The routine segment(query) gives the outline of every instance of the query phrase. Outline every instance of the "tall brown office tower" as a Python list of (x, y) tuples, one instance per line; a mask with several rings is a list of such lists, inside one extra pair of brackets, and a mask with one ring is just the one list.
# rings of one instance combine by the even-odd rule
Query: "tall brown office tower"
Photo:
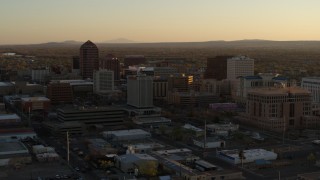
[(114, 73), (114, 80), (116, 80), (116, 81), (120, 79), (120, 62), (114, 55), (110, 54), (108, 54), (105, 58), (101, 60), (100, 67), (103, 69), (112, 70)]
[(211, 58), (207, 58), (207, 68), (205, 72), (204, 78), (207, 79), (213, 79), (220, 80), (227, 79), (227, 59), (234, 57), (232, 56), (218, 56)]
[(91, 78), (92, 80), (94, 70), (98, 70), (99, 68), (99, 52), (97, 46), (89, 40), (83, 44), (80, 48), (80, 70), (81, 74), (84, 79)]

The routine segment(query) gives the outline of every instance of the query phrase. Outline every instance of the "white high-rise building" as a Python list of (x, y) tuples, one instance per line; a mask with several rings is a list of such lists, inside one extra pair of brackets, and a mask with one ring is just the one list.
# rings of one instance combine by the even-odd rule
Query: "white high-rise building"
[(312, 97), (312, 101), (315, 103), (316, 103), (320, 104), (320, 77), (304, 77), (306, 78), (302, 78), (301, 85), (301, 87), (311, 92)]
[(97, 70), (99, 71), (95, 71), (93, 77), (93, 84), (94, 92), (97, 93), (108, 93), (113, 91), (114, 89), (114, 72), (110, 70)]
[(144, 74), (140, 74), (138, 75), (128, 76), (127, 79), (127, 103), (128, 105), (133, 106), (137, 108), (148, 108), (153, 107), (153, 78)]
[(227, 61), (227, 79), (230, 80), (235, 80), (240, 76), (250, 76), (254, 75), (254, 59), (244, 56), (237, 56), (235, 57), (229, 58)]
[(50, 73), (50, 72), (49, 68), (42, 68), (40, 69), (33, 69), (31, 70), (32, 80), (33, 81), (40, 83), (45, 82), (46, 78)]

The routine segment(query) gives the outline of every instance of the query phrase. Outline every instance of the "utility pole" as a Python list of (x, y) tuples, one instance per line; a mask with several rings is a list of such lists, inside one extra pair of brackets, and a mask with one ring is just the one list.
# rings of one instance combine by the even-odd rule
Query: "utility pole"
[(66, 136), (67, 134), (67, 161), (69, 165), (70, 156), (69, 145), (69, 135), (68, 130)]
[(30, 128), (31, 126), (31, 114), (30, 116), (31, 111), (31, 107), (29, 105), (28, 112), (28, 124)]
[(281, 180), (280, 171), (278, 171), (278, 179)]
[(204, 143), (203, 150), (205, 151), (207, 144), (207, 119), (205, 119), (204, 122)]
[(285, 126), (286, 122), (285, 119), (285, 115), (283, 118), (283, 145), (285, 142)]

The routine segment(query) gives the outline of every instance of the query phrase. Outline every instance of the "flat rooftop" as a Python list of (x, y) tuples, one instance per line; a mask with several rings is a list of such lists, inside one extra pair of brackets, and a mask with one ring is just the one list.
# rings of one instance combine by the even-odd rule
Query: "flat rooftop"
[[(264, 149), (251, 149), (249, 150), (243, 150), (244, 156), (250, 159), (250, 157), (260, 156), (263, 155), (272, 155), (277, 154), (271, 151), (268, 151)], [(222, 150), (221, 152), (226, 155), (234, 158), (239, 158), (239, 150), (235, 149), (237, 150)]]
[(132, 144), (130, 141), (130, 144), (124, 144), (125, 148), (126, 147), (130, 146), (136, 149), (145, 149), (160, 148), (164, 148), (165, 146), (158, 143), (142, 143)]
[(153, 124), (164, 123), (171, 123), (171, 120), (167, 118), (163, 117), (139, 117), (138, 119), (132, 120), (137, 124), (151, 124), (155, 123)]
[(252, 94), (265, 95), (287, 95), (288, 93), (295, 94), (311, 94), (308, 91), (308, 90), (298, 87), (293, 87), (277, 88), (271, 87), (273, 88), (258, 88), (249, 90), (248, 93)]
[(8, 119), (12, 120), (13, 119), (14, 120), (19, 119), (20, 121), (20, 117), (16, 114), (0, 114), (0, 121), (3, 120), (8, 120)]
[(34, 129), (26, 128), (10, 128), (8, 129), (0, 129), (0, 135), (3, 134), (13, 133), (17, 134), (26, 133), (36, 133), (32, 130)]
[(218, 167), (206, 161), (202, 160), (197, 160), (195, 163), (207, 168), (216, 168)]
[(164, 150), (156, 151), (157, 153), (161, 155), (164, 154), (168, 154), (183, 153), (191, 153), (192, 151), (191, 150), (186, 148), (181, 148), (183, 149), (176, 149)]
[(72, 113), (87, 112), (91, 112), (108, 111), (119, 110), (123, 110), (123, 109), (119, 107), (109, 106), (102, 106), (104, 107), (98, 106), (73, 106), (69, 105), (71, 106), (66, 106), (57, 110), (58, 112), (67, 113)]
[(217, 124), (209, 124), (205, 125), (208, 127), (206, 128), (217, 129), (238, 129), (239, 127), (239, 125), (237, 124), (230, 124), (232, 123), (226, 124), (219, 124), (215, 123)]
[(0, 145), (0, 155), (19, 154), (22, 153), (26, 153), (30, 152), (28, 150), (21, 142), (17, 141), (18, 142), (1, 142)]
[(12, 86), (14, 85), (10, 82), (0, 82), (0, 87)]
[(117, 136), (133, 136), (139, 134), (150, 134), (150, 133), (145, 131), (141, 129), (127, 129), (129, 130), (125, 130), (111, 131), (105, 131), (102, 133), (111, 134)]
[(121, 160), (123, 160), (129, 162), (133, 162), (139, 160), (149, 160), (156, 161), (157, 159), (150, 155), (146, 154), (127, 154), (119, 156)]
[(304, 77), (303, 76), (302, 81), (305, 80), (320, 80), (320, 77)]
[(190, 124), (185, 124), (183, 127), (183, 128), (191, 130), (198, 132), (203, 132), (204, 130), (200, 128), (194, 126)]
[(40, 101), (49, 101), (51, 100), (45, 97), (24, 97), (26, 98), (21, 98), (22, 101), (33, 101), (31, 102)]

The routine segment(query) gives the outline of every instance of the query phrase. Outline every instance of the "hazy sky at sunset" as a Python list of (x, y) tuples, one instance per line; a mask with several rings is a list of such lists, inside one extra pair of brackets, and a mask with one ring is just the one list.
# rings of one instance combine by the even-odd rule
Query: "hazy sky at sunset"
[(223, 40), (256, 39), (283, 40), (320, 40), (320, 0), (0, 0), (0, 44), (41, 43), (51, 41), (77, 40), (82, 41), (90, 39), (96, 42), (119, 38), (126, 38), (131, 40), (147, 42), (196, 41)]

